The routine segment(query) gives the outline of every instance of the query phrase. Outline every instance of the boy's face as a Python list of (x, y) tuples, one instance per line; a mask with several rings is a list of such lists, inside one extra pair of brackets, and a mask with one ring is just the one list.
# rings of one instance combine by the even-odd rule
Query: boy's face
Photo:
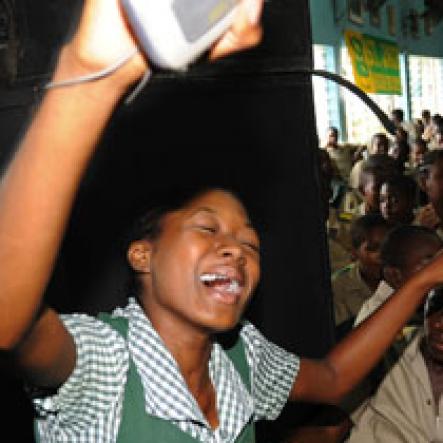
[(426, 320), (426, 340), (427, 348), (433, 359), (443, 365), (443, 311), (441, 310), (429, 316)]
[(382, 275), (382, 270), (380, 258), (380, 248), (387, 232), (387, 228), (383, 226), (378, 226), (369, 230), (366, 240), (354, 251), (354, 253), (358, 261), (360, 270), (364, 275), (372, 279), (381, 279)]
[(443, 242), (437, 237), (433, 237), (428, 235), (424, 235), (409, 242), (406, 254), (402, 260), (402, 266), (394, 267), (387, 266), (384, 270), (384, 278), (392, 288), (397, 289), (401, 287), (410, 277), (426, 265), (443, 247)]
[(379, 195), (380, 205), (380, 211), (382, 215), (389, 223), (394, 224), (403, 222), (408, 223), (413, 215), (412, 212), (412, 204), (401, 191), (401, 190), (386, 183), (381, 186)]
[(425, 189), (429, 199), (440, 218), (443, 214), (443, 159), (436, 162), (436, 163), (430, 166), (428, 172), (427, 176), (425, 180)]
[(400, 156), (400, 148), (398, 143), (395, 143), (389, 148), (388, 153), (389, 155), (396, 160), (399, 160)]
[(334, 146), (337, 144), (338, 140), (338, 133), (335, 131), (331, 129), (329, 129), (327, 133), (327, 144), (330, 146)]
[(422, 268), (440, 251), (443, 246), (443, 243), (440, 239), (427, 236), (422, 238), (412, 243), (404, 260), (404, 264), (401, 270), (402, 282), (403, 283), (410, 277)]
[(426, 147), (421, 144), (413, 143), (412, 147), (411, 148), (411, 160), (414, 165), (418, 165), (422, 163), (423, 162), (423, 158), (426, 151)]
[(387, 154), (388, 152), (389, 146), (389, 142), (387, 138), (387, 137), (380, 136), (376, 136), (373, 140), (372, 144), (371, 144), (369, 152), (371, 155), (376, 154)]
[(360, 189), (363, 195), (366, 207), (366, 212), (379, 212), (380, 200), (380, 183), (373, 174), (366, 173), (363, 186)]

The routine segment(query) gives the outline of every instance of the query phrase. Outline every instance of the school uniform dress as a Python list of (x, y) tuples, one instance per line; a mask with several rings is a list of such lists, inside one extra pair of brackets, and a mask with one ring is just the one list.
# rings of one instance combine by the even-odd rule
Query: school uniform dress
[(227, 346), (221, 341), (214, 342), (209, 363), (209, 372), (216, 394), (219, 427), (215, 430), (211, 428), (183, 379), (177, 364), (135, 299), (131, 298), (125, 308), (118, 308), (112, 314), (98, 319), (84, 314), (63, 315), (62, 320), (76, 342), (77, 354), (76, 366), (69, 378), (53, 396), (33, 399), (38, 416), (35, 423), (37, 440), (43, 443), (59, 442), (80, 443), (130, 443), (134, 442), (177, 443), (197, 442), (210, 443), (251, 443), (255, 441), (253, 424), (256, 420), (277, 418), (286, 402), (299, 368), (299, 358), (266, 340), (252, 324), (244, 322), (235, 341)]
[(423, 334), (419, 333), (409, 345), (397, 363), (386, 376), (375, 394), (368, 403), (352, 431), (348, 443), (429, 443), (435, 440), (437, 433), (437, 424), (442, 420), (437, 420), (436, 407), (433, 395), (428, 371), (422, 354), (420, 350), (420, 344)]

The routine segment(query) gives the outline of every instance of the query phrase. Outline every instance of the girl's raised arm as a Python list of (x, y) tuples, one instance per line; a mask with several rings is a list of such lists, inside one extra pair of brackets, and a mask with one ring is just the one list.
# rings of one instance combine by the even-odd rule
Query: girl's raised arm
[(372, 368), (378, 362), (404, 325), (410, 318), (430, 290), (443, 282), (443, 254), (439, 254), (431, 263), (415, 274), (371, 316), (335, 346), (323, 360), (302, 359), (299, 374), (293, 386), (289, 399), (323, 403), (338, 403)]
[[(78, 28), (72, 39), (61, 51), (53, 78), (54, 83), (97, 72), (112, 65), (118, 60), (131, 53), (135, 54), (122, 66), (110, 75), (98, 80), (52, 89), (47, 92), (0, 184), (0, 350), (15, 350), (20, 365), (36, 383), (43, 382), (48, 386), (58, 385), (69, 375), (75, 361), (74, 345), (55, 312), (42, 307), (42, 298), (56, 259), (80, 181), (106, 124), (116, 106), (131, 84), (140, 78), (147, 68), (145, 58), (136, 50), (136, 44), (122, 14), (118, 0), (86, 0)], [(244, 0), (241, 5), (233, 26), (213, 48), (212, 57), (216, 57), (255, 45), (261, 39), (261, 29), (258, 22), (263, 0)]]

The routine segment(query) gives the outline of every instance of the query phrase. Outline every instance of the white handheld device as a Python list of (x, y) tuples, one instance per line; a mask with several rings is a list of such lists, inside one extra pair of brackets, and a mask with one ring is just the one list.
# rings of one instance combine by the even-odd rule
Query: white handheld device
[(208, 48), (230, 26), (238, 0), (120, 0), (132, 28), (149, 60), (159, 67), (167, 69), (183, 70)]

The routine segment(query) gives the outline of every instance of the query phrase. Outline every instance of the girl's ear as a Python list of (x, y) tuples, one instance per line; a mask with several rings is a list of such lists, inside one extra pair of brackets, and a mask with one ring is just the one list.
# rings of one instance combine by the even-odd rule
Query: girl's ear
[(131, 243), (128, 249), (127, 256), (128, 261), (134, 271), (142, 273), (150, 273), (151, 254), (152, 250), (152, 246), (150, 242), (146, 240), (138, 240)]

